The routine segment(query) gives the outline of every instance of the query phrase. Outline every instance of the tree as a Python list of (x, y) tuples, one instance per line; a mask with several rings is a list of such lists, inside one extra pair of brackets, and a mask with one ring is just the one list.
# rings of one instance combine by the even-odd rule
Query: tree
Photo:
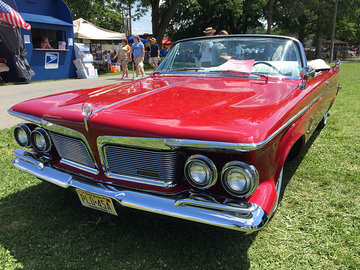
[(116, 31), (120, 31), (123, 26), (123, 21), (121, 13), (122, 9), (118, 2), (114, 0), (90, 0), (86, 1), (80, 0), (64, 0), (68, 6), (72, 15), (74, 20), (80, 18), (85, 19), (101, 27), (112, 30)]
[(274, 4), (274, 0), (268, 0), (267, 6), (266, 6), (267, 8), (265, 12), (264, 11), (267, 22), (267, 29), (266, 33), (269, 34), (271, 34), (272, 27), (273, 21), (273, 14)]
[(240, 33), (255, 33), (264, 29), (263, 20), (263, 9), (267, 3), (267, 0), (192, 0), (188, 0), (180, 3), (175, 15), (171, 22), (171, 26), (168, 32), (172, 38), (177, 39), (186, 37), (199, 36), (203, 35), (203, 30), (207, 27), (213, 27), (219, 31), (224, 29), (233, 34)]
[(347, 41), (351, 44), (358, 46), (360, 43), (360, 0), (345, 0), (339, 1), (336, 34), (336, 38), (342, 40)]
[[(157, 0), (147, 0), (150, 2), (151, 10), (152, 22), (152, 26), (153, 36), (160, 42), (161, 42), (167, 29), (169, 26), (169, 24), (175, 13), (180, 0), (167, 0), (163, 1)], [(148, 1), (143, 1), (144, 5)]]
[(333, 18), (332, 25), (331, 42), (330, 53), (330, 57), (329, 62), (331, 62), (333, 61), (334, 45), (335, 34), (336, 26), (336, 21), (338, 5), (339, 0), (336, 0), (334, 8)]

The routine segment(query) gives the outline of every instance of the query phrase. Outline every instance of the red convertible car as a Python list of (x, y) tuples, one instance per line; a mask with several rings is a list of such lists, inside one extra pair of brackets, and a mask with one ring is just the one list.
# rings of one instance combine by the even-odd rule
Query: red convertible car
[(14, 131), (15, 139), (22, 148), (15, 150), (14, 166), (43, 180), (65, 188), (75, 190), (82, 205), (117, 215), (123, 206), (250, 233), (263, 227), (277, 208), (281, 188), (284, 162), (298, 155), (316, 127), (326, 124), (328, 113), (340, 88), (339, 77), (339, 62), (330, 68), (322, 59), (307, 64), (302, 44), (296, 39), (283, 36), (259, 35), (230, 35), (222, 36), (193, 38), (180, 41), (175, 44), (157, 70), (147, 77), (136, 81), (119, 83), (97, 88), (78, 90), (34, 99), (17, 104), (8, 111), (11, 115), (22, 118), (27, 122), (16, 127)]

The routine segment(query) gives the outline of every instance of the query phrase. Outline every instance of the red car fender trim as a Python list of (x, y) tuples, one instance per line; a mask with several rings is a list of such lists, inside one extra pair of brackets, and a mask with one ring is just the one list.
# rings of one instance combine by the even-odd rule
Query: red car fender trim
[(253, 203), (259, 206), (268, 214), (270, 214), (276, 203), (277, 197), (277, 193), (275, 187), (275, 183), (274, 179), (268, 179), (270, 180), (265, 180), (261, 181), (253, 195), (249, 198), (248, 203)]

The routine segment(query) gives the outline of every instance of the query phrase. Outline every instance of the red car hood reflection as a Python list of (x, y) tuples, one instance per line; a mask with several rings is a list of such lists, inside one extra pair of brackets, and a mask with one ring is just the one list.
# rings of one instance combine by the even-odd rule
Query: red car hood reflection
[[(98, 88), (79, 90), (45, 97), (23, 102), (14, 106), (12, 110), (36, 116), (60, 124), (68, 122), (76, 122), (83, 125), (82, 105), (86, 102), (92, 104), (94, 113), (89, 120), (90, 125), (98, 128), (102, 126), (112, 128), (120, 128), (128, 130), (135, 130), (152, 136), (197, 139), (232, 141), (236, 138), (242, 141), (252, 142), (262, 138), (268, 130), (259, 130), (261, 126), (273, 126), (293, 97), (297, 81), (291, 80), (246, 80), (237, 78), (199, 77), (164, 77), (160, 76), (131, 82), (115, 84)], [(230, 130), (232, 134), (221, 138), (220, 133), (226, 134)], [(271, 125), (264, 125), (267, 121), (271, 121)]]

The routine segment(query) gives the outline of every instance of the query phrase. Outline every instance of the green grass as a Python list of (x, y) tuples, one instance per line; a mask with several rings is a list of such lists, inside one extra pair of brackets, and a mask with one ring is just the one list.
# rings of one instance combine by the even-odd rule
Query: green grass
[(347, 63), (342, 65), (341, 78), (343, 87), (332, 109), (328, 124), (321, 132), (317, 131), (310, 140), (304, 154), (298, 159), (285, 167), (285, 189), (277, 212), (266, 228), (257, 233), (249, 235), (219, 228), (124, 208), (119, 212), (119, 217), (115, 217), (82, 207), (76, 195), (68, 191), (40, 181), (33, 177), (19, 171), (11, 166), (12, 155), (11, 151), (17, 147), (12, 137), (12, 129), (0, 130), (0, 269), (220, 269), (360, 269), (360, 201), (359, 197), (360, 173), (360, 119), (360, 63)]

